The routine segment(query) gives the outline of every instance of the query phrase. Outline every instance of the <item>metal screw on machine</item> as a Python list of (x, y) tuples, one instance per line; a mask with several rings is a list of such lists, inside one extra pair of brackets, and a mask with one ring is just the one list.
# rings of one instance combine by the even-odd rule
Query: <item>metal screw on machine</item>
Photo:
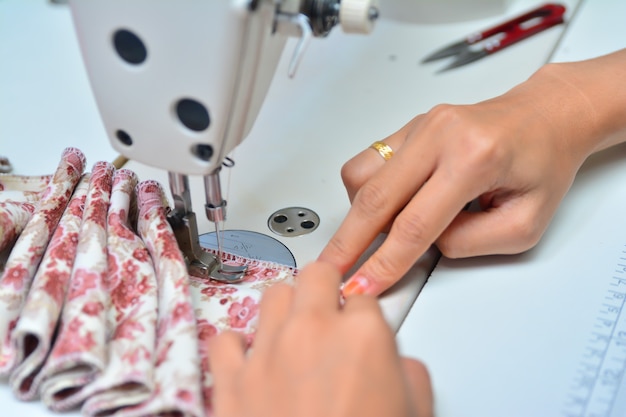
[(301, 207), (288, 207), (275, 212), (268, 218), (268, 226), (271, 231), (281, 236), (299, 236), (313, 232), (319, 226), (320, 218), (316, 213), (309, 209)]

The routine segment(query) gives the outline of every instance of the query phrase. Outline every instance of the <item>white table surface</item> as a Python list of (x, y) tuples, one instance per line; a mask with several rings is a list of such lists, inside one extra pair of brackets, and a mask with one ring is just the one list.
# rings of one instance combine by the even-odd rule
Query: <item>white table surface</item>
[[(541, 4), (537, 1), (511, 0), (506, 12), (479, 19), (433, 24), (381, 20), (372, 35), (366, 37), (348, 36), (336, 31), (326, 39), (312, 41), (294, 80), (286, 78), (286, 63), (294, 43), (289, 43), (261, 113), (249, 137), (233, 154), (237, 166), (224, 175), (229, 205), (227, 228), (251, 230), (269, 234), (266, 224), (269, 215), (277, 209), (290, 206), (303, 206), (315, 210), (321, 217), (320, 227), (310, 235), (294, 238), (277, 238), (291, 250), (300, 266), (314, 259), (340, 223), (349, 206), (339, 175), (341, 164), (372, 142), (393, 132), (417, 114), (425, 112), (438, 103), (472, 103), (500, 94), (527, 78), (548, 59), (563, 32), (564, 26), (554, 28), (474, 64), (442, 74), (434, 74), (444, 62), (420, 66), (419, 60), (432, 50)], [(63, 148), (75, 145), (85, 151), (90, 165), (99, 160), (113, 160), (116, 155), (105, 137), (81, 62), (68, 10), (63, 6), (51, 6), (41, 0), (1, 0), (0, 8), (0, 153), (9, 156), (18, 174), (53, 173)], [(398, 328), (434, 262), (430, 252), (402, 282), (381, 300), (390, 324)], [(9, 414), (49, 415), (40, 403), (25, 404), (13, 400), (6, 383), (0, 383), (0, 404), (9, 406)], [(154, 178), (167, 184), (165, 172), (132, 162), (127, 165), (143, 179)], [(203, 193), (199, 178), (192, 181), (194, 203), (198, 213), (202, 213)], [(406, 352), (419, 354), (406, 339), (407, 332), (401, 332), (400, 344)], [(201, 232), (212, 231), (211, 225), (199, 214)], [(579, 1), (568, 0), (568, 19)], [(436, 389), (441, 385), (435, 373)], [(420, 328), (413, 333), (421, 337)]]
[[(405, 320), (398, 334), (399, 344), (403, 353), (423, 360), (430, 369), (434, 385), (437, 415), (473, 417), (572, 416), (601, 416), (614, 417), (626, 415), (626, 345), (622, 339), (626, 334), (626, 282), (623, 278), (626, 243), (626, 191), (626, 146), (621, 146), (593, 157), (585, 164), (539, 245), (529, 252), (514, 256), (496, 256), (462, 260), (441, 259)], [(587, 59), (626, 47), (626, 2), (619, 0), (584, 0), (550, 60), (560, 62)]]

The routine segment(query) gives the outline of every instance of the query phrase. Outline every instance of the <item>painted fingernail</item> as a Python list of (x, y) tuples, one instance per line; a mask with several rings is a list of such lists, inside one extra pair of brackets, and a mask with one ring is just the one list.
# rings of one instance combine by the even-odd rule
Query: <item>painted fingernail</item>
[(342, 289), (342, 293), (343, 297), (347, 297), (350, 295), (357, 295), (366, 294), (371, 285), (369, 280), (363, 276), (354, 276), (348, 280), (345, 284)]

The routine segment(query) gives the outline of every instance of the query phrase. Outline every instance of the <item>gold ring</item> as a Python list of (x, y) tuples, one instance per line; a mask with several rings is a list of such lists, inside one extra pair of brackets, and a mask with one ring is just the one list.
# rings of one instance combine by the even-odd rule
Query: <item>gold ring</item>
[(385, 143), (381, 141), (376, 141), (369, 147), (377, 151), (385, 161), (387, 161), (392, 157), (394, 152), (393, 152), (392, 148)]

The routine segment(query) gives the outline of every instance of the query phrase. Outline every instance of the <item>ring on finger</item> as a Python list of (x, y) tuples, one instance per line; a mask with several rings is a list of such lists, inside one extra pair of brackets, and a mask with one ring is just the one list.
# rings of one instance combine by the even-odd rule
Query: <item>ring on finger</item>
[(376, 150), (382, 158), (386, 161), (388, 161), (393, 156), (394, 152), (393, 150), (390, 146), (385, 143), (381, 141), (377, 141), (373, 143), (372, 143), (369, 148)]

